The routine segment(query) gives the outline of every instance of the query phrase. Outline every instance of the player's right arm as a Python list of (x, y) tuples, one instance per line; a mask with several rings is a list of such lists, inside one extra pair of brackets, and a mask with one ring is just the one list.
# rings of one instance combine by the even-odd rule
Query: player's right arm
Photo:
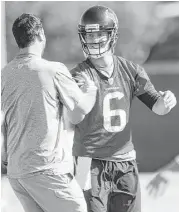
[(93, 107), (96, 100), (96, 95), (97, 89), (93, 82), (86, 76), (88, 75), (83, 74), (83, 79), (85, 80), (86, 86), (87, 88), (85, 92), (82, 92), (76, 83), (73, 79), (70, 73), (64, 64), (56, 74), (54, 80), (54, 82), (56, 86), (59, 93), (59, 97), (61, 102), (65, 105), (68, 110), (68, 115), (70, 120), (72, 124), (76, 124), (80, 122), (84, 119), (85, 115), (89, 113)]

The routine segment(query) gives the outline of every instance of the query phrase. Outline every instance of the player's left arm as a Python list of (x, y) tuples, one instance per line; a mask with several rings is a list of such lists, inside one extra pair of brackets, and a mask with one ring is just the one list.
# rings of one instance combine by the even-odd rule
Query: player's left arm
[(154, 110), (152, 111), (159, 115), (164, 115), (170, 112), (173, 107), (175, 107), (175, 106), (177, 103), (176, 97), (175, 97), (174, 93), (173, 93), (169, 90), (163, 92), (161, 91), (159, 91), (160, 95), (161, 95), (160, 97), (153, 106), (152, 110)]
[(154, 86), (151, 82), (148, 75), (147, 74), (143, 68), (139, 66), (137, 66), (137, 73), (135, 81), (136, 81), (135, 91), (135, 95), (145, 104), (155, 113), (159, 115), (164, 115), (170, 112), (171, 109), (176, 105), (177, 101), (175, 96), (172, 92), (168, 90), (163, 92), (161, 91), (157, 92)]

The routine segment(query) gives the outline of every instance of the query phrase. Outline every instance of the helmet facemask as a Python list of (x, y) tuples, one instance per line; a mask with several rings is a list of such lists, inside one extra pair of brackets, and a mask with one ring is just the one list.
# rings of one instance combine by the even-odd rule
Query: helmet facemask
[(117, 32), (114, 28), (110, 29), (103, 30), (95, 29), (98, 27), (97, 24), (92, 24), (92, 25), (85, 27), (85, 30), (83, 27), (83, 30), (79, 30), (79, 35), (83, 50), (85, 55), (86, 55), (93, 58), (99, 58), (103, 56), (107, 53), (111, 50), (111, 48), (113, 53), (115, 43), (117, 39)]

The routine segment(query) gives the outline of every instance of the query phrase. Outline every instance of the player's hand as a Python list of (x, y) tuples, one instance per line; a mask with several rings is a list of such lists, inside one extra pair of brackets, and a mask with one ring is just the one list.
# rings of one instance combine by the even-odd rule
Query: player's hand
[(163, 172), (158, 173), (148, 184), (146, 188), (148, 190), (148, 194), (155, 197), (163, 195), (165, 190), (166, 190), (167, 186), (169, 182), (169, 177), (167, 175), (167, 171), (163, 171)]
[(159, 91), (160, 94), (162, 99), (163, 99), (165, 106), (165, 107), (170, 109), (170, 110), (174, 107), (176, 107), (174, 106), (178, 103), (177, 102), (175, 95), (170, 91), (169, 90), (162, 92), (163, 91)]

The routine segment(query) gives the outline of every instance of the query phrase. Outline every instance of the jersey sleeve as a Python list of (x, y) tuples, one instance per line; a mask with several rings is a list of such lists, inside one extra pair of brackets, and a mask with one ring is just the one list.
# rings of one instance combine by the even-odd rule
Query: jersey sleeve
[(54, 82), (59, 94), (59, 98), (62, 103), (70, 110), (73, 110), (75, 106), (76, 105), (77, 105), (80, 100), (82, 93), (75, 81), (73, 80), (72, 76), (69, 71), (65, 65), (60, 65), (62, 66), (58, 67), (58, 71), (56, 73), (54, 77)]
[(135, 82), (134, 95), (138, 97), (138, 99), (142, 101), (145, 105), (151, 109), (157, 100), (160, 96), (158, 92), (156, 90), (154, 86), (151, 82), (149, 77), (144, 69), (138, 65), (135, 66), (136, 71)]

